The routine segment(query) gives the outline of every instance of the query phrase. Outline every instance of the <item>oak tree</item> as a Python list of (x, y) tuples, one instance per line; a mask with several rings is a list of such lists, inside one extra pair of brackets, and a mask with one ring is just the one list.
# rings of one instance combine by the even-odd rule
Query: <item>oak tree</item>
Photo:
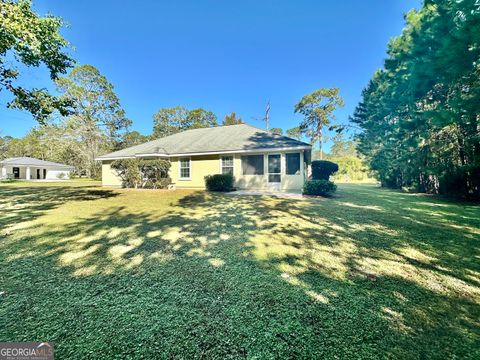
[(74, 64), (74, 60), (65, 50), (69, 47), (69, 43), (60, 35), (59, 30), (64, 24), (63, 19), (51, 15), (41, 16), (33, 11), (31, 0), (0, 0), (0, 91), (4, 90), (8, 91), (13, 95), (13, 99), (8, 103), (9, 107), (29, 111), (38, 122), (43, 123), (54, 111), (58, 111), (63, 115), (68, 115), (70, 102), (68, 98), (59, 98), (50, 94), (47, 90), (39, 88), (27, 88), (19, 84), (21, 76), (18, 64), (22, 64), (27, 67), (36, 67), (45, 66), (48, 70), (52, 80), (56, 80), (60, 75), (65, 73)]

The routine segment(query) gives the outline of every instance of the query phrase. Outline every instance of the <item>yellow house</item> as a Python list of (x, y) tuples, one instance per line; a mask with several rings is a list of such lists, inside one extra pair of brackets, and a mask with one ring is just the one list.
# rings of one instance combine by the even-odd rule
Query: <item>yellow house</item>
[(111, 163), (117, 159), (134, 158), (167, 158), (171, 163), (169, 175), (177, 188), (205, 188), (204, 176), (215, 174), (233, 174), (235, 179), (235, 185), (238, 189), (275, 190), (300, 190), (306, 178), (306, 169), (310, 161), (311, 145), (291, 138), (276, 134), (245, 124), (222, 126), (188, 130), (172, 135), (101, 156), (97, 160), (102, 161), (102, 186), (122, 187), (122, 181), (111, 167)]

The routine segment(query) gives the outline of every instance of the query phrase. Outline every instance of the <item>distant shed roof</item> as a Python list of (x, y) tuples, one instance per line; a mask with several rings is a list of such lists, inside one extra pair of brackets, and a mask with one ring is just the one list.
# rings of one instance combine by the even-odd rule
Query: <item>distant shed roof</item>
[(71, 170), (75, 169), (71, 166), (54, 162), (42, 160), (34, 158), (28, 157), (18, 157), (14, 158), (9, 158), (2, 160), (0, 160), (0, 164), (4, 165), (17, 166), (24, 166), (43, 167), (58, 168), (64, 170)]
[(185, 155), (203, 153), (240, 152), (260, 150), (293, 148), (304, 149), (311, 149), (311, 145), (295, 139), (273, 133), (245, 124), (236, 124), (238, 125), (221, 126), (208, 128), (192, 129), (134, 146), (98, 157), (99, 160), (106, 159), (133, 157), (141, 155), (163, 155), (167, 156), (178, 155)]

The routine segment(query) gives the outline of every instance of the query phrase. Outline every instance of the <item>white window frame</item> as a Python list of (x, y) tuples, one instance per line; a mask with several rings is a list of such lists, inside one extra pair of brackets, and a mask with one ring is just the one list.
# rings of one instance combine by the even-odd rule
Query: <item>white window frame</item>
[(230, 157), (232, 158), (232, 166), (227, 166), (227, 168), (232, 168), (232, 177), (235, 173), (235, 156), (233, 155), (226, 155), (224, 156), (220, 156), (220, 174), (223, 174), (223, 158)]
[[(192, 170), (192, 166), (191, 157), (179, 157), (178, 160), (178, 174), (179, 180), (184, 181), (186, 181), (191, 180)], [(184, 177), (183, 178), (181, 174), (182, 166), (182, 160), (187, 160), (188, 158), (189, 168), (189, 176), (188, 178)]]

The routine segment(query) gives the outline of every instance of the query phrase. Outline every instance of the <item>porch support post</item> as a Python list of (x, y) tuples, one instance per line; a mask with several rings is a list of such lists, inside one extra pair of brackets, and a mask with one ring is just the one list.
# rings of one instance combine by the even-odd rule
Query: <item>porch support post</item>
[(1, 177), (4, 178), (8, 177), (7, 176), (7, 171), (6, 167), (2, 167)]
[(26, 167), (26, 180), (30, 180), (31, 178), (31, 171), (30, 167)]

